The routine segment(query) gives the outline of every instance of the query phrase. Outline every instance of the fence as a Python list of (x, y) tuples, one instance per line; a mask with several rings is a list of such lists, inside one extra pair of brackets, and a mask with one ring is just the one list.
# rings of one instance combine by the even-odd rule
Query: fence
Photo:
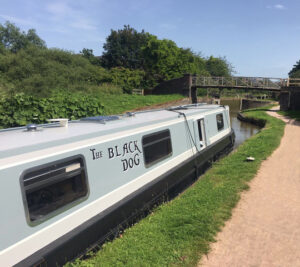
[(287, 81), (287, 86), (290, 87), (300, 87), (300, 78), (288, 78)]
[(144, 95), (144, 89), (133, 89), (132, 92), (132, 94), (137, 95)]

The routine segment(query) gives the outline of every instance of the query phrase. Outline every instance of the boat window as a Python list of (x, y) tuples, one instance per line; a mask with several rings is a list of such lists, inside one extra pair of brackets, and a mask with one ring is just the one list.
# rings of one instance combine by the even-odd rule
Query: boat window
[(224, 128), (224, 124), (223, 115), (222, 113), (218, 114), (217, 113), (216, 118), (218, 131), (222, 130)]
[(23, 196), (26, 213), (29, 223), (36, 224), (65, 210), (86, 198), (88, 194), (88, 185), (86, 168), (84, 159), (81, 155), (54, 162), (27, 170), (21, 177), (21, 184), (23, 191)]
[(148, 167), (164, 159), (172, 154), (172, 148), (170, 132), (167, 128), (167, 130), (165, 130), (149, 134), (150, 135), (143, 136), (142, 140), (144, 159), (146, 167)]
[(198, 127), (199, 137), (199, 141), (203, 141), (203, 139), (201, 127), (201, 120), (199, 120), (197, 121)]

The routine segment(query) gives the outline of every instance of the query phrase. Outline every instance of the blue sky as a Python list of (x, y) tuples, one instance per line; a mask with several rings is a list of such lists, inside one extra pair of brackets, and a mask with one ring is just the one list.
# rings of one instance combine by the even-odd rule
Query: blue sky
[(197, 0), (80, 0), (74, 1), (68, 0), (52, 1), (44, 0), (0, 0), (0, 24), (8, 20), (13, 22), (23, 30), (36, 29), (39, 36), (46, 41), (48, 47), (56, 47), (73, 51), (77, 53), (84, 48), (93, 49), (95, 55), (101, 55), (103, 44), (111, 29), (119, 29), (128, 24), (138, 30), (144, 30), (159, 37), (173, 40), (181, 47), (188, 47), (206, 57), (212, 55), (225, 57), (233, 65), (237, 75), (250, 76), (287, 77), (288, 72), (300, 57), (300, 0), (294, 0)]

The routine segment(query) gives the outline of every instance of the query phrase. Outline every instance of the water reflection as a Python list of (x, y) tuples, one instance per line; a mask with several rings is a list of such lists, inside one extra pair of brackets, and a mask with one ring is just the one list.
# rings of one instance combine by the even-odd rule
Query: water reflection
[(240, 100), (229, 100), (221, 99), (221, 104), (224, 105), (228, 105), (230, 108), (230, 117), (232, 128), (234, 129), (236, 137), (234, 148), (236, 148), (237, 147), (247, 139), (258, 132), (260, 128), (252, 124), (239, 121), (237, 118), (237, 113), (239, 112), (240, 104)]

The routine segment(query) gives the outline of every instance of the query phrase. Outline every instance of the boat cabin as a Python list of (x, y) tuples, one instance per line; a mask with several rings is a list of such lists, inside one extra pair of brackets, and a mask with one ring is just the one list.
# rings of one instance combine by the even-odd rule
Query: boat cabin
[(31, 266), (40, 264), (50, 266), (57, 266), (77, 257), (96, 244), (103, 242), (112, 232), (116, 232), (139, 212), (150, 207), (157, 200), (170, 191), (176, 192), (195, 181), (214, 159), (232, 149), (234, 141), (234, 134), (230, 124), (229, 110), (227, 106), (199, 104), (157, 110), (145, 111), (114, 116), (97, 116), (74, 121), (59, 119), (47, 124), (0, 130), (0, 210), (1, 214), (0, 227), (0, 266)]

